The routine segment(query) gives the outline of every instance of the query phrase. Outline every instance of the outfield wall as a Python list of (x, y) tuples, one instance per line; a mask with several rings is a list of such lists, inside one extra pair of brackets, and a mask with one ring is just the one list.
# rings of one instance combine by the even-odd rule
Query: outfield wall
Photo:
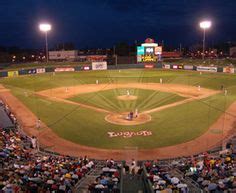
[(164, 69), (183, 70), (187, 70), (203, 72), (218, 73), (216, 72), (235, 74), (236, 72), (236, 68), (230, 67), (226, 67), (204, 66), (187, 65), (177, 64), (169, 64), (167, 63), (163, 64), (159, 63), (155, 64), (130, 64), (108, 65), (103, 62), (99, 63), (100, 62), (95, 62), (97, 63), (79, 66), (75, 66), (73, 67), (69, 66), (57, 67), (42, 67), (27, 69), (14, 70), (4, 71), (0, 71), (0, 77), (14, 77), (24, 75), (41, 74), (51, 72), (49, 73), (56, 72), (70, 72), (81, 71), (100, 70), (104, 70), (109, 69), (107, 70), (126, 69), (134, 69), (132, 68), (141, 69), (149, 69), (160, 68)]

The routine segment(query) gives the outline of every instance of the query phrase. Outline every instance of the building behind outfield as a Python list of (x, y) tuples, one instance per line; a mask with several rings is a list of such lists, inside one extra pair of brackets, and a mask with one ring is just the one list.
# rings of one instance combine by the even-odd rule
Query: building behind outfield
[(236, 58), (236, 45), (235, 47), (231, 47), (230, 50), (230, 57), (232, 57)]
[(78, 57), (78, 51), (76, 50), (63, 50), (59, 51), (49, 51), (49, 60), (60, 61), (75, 61)]

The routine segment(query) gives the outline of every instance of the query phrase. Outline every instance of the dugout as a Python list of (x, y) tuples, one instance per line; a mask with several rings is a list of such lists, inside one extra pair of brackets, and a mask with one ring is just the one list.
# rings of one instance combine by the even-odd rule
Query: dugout
[(0, 106), (0, 128), (6, 129), (10, 129), (15, 128), (15, 126), (12, 122), (8, 115), (7, 116), (7, 112), (6, 112), (4, 107), (2, 106)]

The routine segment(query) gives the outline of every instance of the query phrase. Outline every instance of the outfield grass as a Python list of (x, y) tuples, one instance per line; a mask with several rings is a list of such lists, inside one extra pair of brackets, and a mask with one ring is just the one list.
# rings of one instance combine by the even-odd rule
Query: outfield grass
[(182, 71), (177, 71), (155, 70), (121, 70), (120, 72), (117, 70), (113, 70), (111, 71), (97, 71), (77, 72), (73, 72), (57, 73), (54, 75), (51, 73), (29, 76), (24, 76), (12, 78), (5, 78), (0, 80), (0, 83), (11, 86), (33, 91), (38, 91), (53, 88), (65, 86), (73, 86), (81, 84), (95, 84), (96, 80), (99, 80), (100, 83), (115, 83), (138, 82), (142, 83), (149, 82), (159, 82), (160, 78), (162, 78), (164, 83), (175, 83), (189, 85), (196, 85), (201, 84), (202, 87), (213, 89), (219, 89), (222, 84), (226, 86), (233, 86), (236, 79), (236, 75), (220, 74), (207, 74), (203, 73), (201, 76), (198, 72)]
[[(164, 58), (163, 61), (164, 65), (166, 63), (180, 64), (187, 65), (193, 65), (200, 66), (198, 65), (207, 66), (212, 66), (210, 65), (219, 66), (225, 66), (232, 65), (236, 66), (236, 59), (234, 58), (229, 58), (215, 59), (207, 58), (203, 61), (202, 59), (194, 59), (188, 58), (172, 59)], [(78, 66), (91, 64), (91, 61), (90, 63), (88, 62), (59, 62), (49, 61), (48, 63), (44, 62), (36, 62), (20, 63), (12, 64), (8, 65), (0, 64), (0, 67), (5, 70), (14, 70), (34, 68), (49, 67), (60, 67), (71, 66), (73, 67)], [(119, 69), (119, 65), (118, 63), (118, 67)]]
[[(208, 128), (223, 112), (232, 102), (236, 100), (236, 75), (214, 74), (205, 74), (199, 75), (199, 73), (193, 72), (153, 70), (141, 70), (103, 71), (97, 72), (93, 71), (87, 72), (58, 73), (54, 76), (50, 74), (1, 79), (0, 83), (10, 88), (14, 95), (20, 99), (28, 107), (59, 136), (71, 141), (85, 145), (111, 149), (121, 149), (127, 146), (133, 146), (141, 148), (151, 148), (167, 146), (189, 141), (203, 134)], [(94, 111), (69, 104), (47, 100), (39, 97), (33, 94), (34, 91), (42, 90), (64, 86), (74, 86), (80, 84), (88, 84), (94, 83), (98, 78), (101, 83), (112, 83), (138, 82), (142, 83), (147, 82), (158, 82), (161, 77), (165, 83), (172, 83), (190, 85), (200, 85), (207, 88), (218, 90), (223, 83), (228, 90), (228, 95), (218, 94), (198, 101), (194, 101), (158, 112), (152, 113), (152, 120), (142, 125), (134, 126), (122, 126), (110, 124), (104, 120), (106, 114), (94, 112)], [(143, 101), (138, 102), (143, 109), (158, 105), (154, 102), (162, 98), (168, 101), (168, 93), (155, 93), (155, 91), (149, 91), (141, 89), (134, 89), (134, 92), (138, 92)], [(148, 130), (152, 131), (153, 135), (145, 138), (141, 137), (127, 138), (108, 138), (107, 131), (138, 131), (140, 130)], [(115, 94), (113, 90), (105, 92), (101, 92), (95, 100), (89, 102), (94, 104), (98, 100), (103, 104), (107, 103), (109, 108), (113, 108), (113, 106), (118, 106), (120, 110), (127, 107), (120, 105), (114, 98)], [(86, 94), (81, 97), (85, 99), (91, 97)], [(78, 100), (79, 95), (72, 100)], [(149, 99), (146, 96), (155, 96)], [(29, 95), (24, 95), (26, 91)], [(122, 90), (115, 92), (124, 92)], [(146, 98), (146, 102), (142, 99)]]

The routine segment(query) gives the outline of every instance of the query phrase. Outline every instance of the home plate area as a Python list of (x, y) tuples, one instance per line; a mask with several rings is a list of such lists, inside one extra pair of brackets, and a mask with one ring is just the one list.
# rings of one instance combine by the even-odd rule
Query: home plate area
[(148, 114), (140, 113), (142, 114), (137, 114), (137, 116), (133, 114), (133, 117), (131, 114), (133, 113), (129, 112), (125, 112), (120, 114), (116, 113), (112, 114), (108, 114), (105, 118), (106, 121), (113, 124), (120, 125), (137, 125), (146, 123), (150, 121), (151, 121), (151, 116)]

